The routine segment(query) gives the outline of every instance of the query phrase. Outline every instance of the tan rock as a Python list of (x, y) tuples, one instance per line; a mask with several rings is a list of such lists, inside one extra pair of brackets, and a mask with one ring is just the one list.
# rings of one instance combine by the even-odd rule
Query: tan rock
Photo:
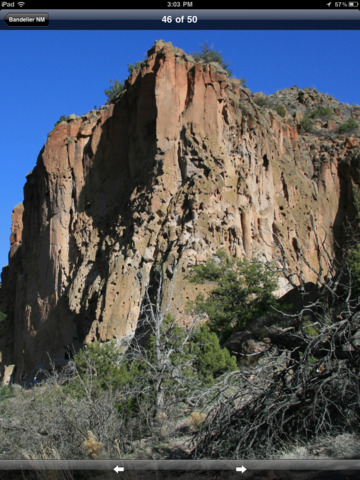
[(10, 240), (10, 249), (9, 258), (12, 258), (22, 242), (23, 216), (24, 206), (23, 208), (23, 203), (19, 203), (13, 210), (11, 218), (12, 222)]
[(8, 385), (11, 383), (11, 379), (14, 372), (15, 366), (16, 365), (5, 365), (4, 368), (4, 372), (2, 380), (2, 384), (4, 385)]
[[(354, 196), (356, 168), (343, 169), (342, 162), (358, 144), (358, 137), (352, 137), (346, 142), (299, 134), (291, 116), (282, 118), (270, 109), (261, 109), (255, 105), (247, 89), (242, 89), (215, 66), (192, 62), (181, 50), (160, 40), (149, 52), (148, 59), (128, 78), (122, 99), (89, 115), (58, 124), (51, 133), (25, 186), (23, 207), (14, 210), (9, 266), (3, 280), (3, 303), (13, 326), (11, 337), (0, 339), (3, 365), (16, 364), (16, 378), (30, 379), (33, 372), (48, 365), (48, 355), (60, 365), (64, 360), (64, 347), (70, 345), (77, 349), (96, 338), (103, 340), (116, 338), (120, 345), (127, 344), (135, 332), (146, 288), (159, 265), (164, 264), (164, 302), (172, 294), (171, 303), (174, 314), (180, 323), (188, 321), (185, 311), (186, 302), (194, 299), (203, 287), (190, 284), (186, 276), (191, 265), (202, 263), (222, 246), (235, 257), (252, 257), (260, 252), (271, 258), (277, 253), (270, 246), (277, 238), (283, 242), (290, 268), (299, 268), (295, 247), (308, 251), (313, 267), (317, 268), (316, 241), (309, 214), (313, 211), (313, 219), (322, 241), (326, 236), (330, 255), (334, 248), (334, 234), (340, 233), (342, 222), (351, 209)], [(302, 273), (307, 280), (313, 280), (313, 271), (304, 268)], [(171, 288), (171, 279), (176, 261), (175, 286)], [(281, 283), (279, 293), (286, 291), (287, 285)]]

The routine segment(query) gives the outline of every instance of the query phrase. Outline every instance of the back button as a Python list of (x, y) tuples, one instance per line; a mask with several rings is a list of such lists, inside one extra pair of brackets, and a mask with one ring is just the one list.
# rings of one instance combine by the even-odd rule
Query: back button
[(45, 26), (45, 27), (49, 25), (49, 13), (26, 13), (20, 12), (22, 13), (8, 13), (4, 19), (5, 23), (9, 26), (14, 27), (18, 26), (23, 27), (29, 27), (33, 26), (34, 27)]

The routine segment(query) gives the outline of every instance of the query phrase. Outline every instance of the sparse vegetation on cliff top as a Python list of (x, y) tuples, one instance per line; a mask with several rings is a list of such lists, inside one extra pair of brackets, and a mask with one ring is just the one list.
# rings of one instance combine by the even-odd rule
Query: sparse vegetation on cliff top
[(200, 47), (201, 50), (198, 52), (194, 52), (191, 54), (195, 60), (201, 60), (205, 63), (215, 62), (220, 64), (222, 68), (226, 71), (229, 76), (232, 76), (233, 72), (230, 68), (230, 64), (223, 59), (222, 55), (219, 51), (215, 50), (211, 44), (211, 46), (205, 41)]
[(108, 99), (108, 102), (112, 102), (123, 92), (124, 88), (124, 83), (119, 81), (116, 78), (114, 81), (110, 80), (110, 88), (105, 90), (104, 92)]

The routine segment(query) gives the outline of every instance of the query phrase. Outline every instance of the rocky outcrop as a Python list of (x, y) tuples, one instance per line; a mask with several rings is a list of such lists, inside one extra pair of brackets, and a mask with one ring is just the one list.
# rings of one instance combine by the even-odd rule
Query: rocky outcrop
[[(353, 211), (358, 179), (359, 137), (335, 137), (336, 123), (319, 125), (317, 134), (302, 132), (299, 123), (301, 118), (288, 107), (284, 116), (255, 102), (250, 92), (228, 77), (218, 64), (203, 64), (170, 44), (159, 41), (148, 53), (148, 57), (126, 82), (125, 89), (116, 101), (81, 117), (71, 116), (53, 129), (24, 188), (23, 212), (18, 208), (14, 214), (9, 267), (3, 272), (2, 302), (8, 314), (7, 327), (2, 333), (1, 345), (3, 364), (16, 364), (15, 379), (27, 381), (38, 368), (48, 366), (50, 358), (60, 365), (70, 344), (76, 349), (96, 338), (103, 340), (116, 338), (125, 346), (136, 329), (145, 290), (160, 265), (164, 272), (164, 299), (172, 292), (172, 310), (180, 322), (185, 321), (184, 304), (196, 296), (199, 287), (189, 286), (186, 275), (190, 266), (204, 261), (222, 246), (233, 256), (250, 258), (261, 252), (271, 258), (274, 254), (273, 243), (281, 238), (291, 267), (298, 269), (298, 248), (304, 249), (316, 267), (315, 237), (312, 219), (322, 240), (326, 237), (330, 254), (334, 254), (334, 238), (340, 239), (344, 217)], [(313, 273), (309, 270), (302, 272), (310, 282)], [(321, 103), (321, 94), (312, 92), (315, 100)], [(351, 115), (358, 119), (359, 109), (353, 108)], [(293, 88), (288, 97), (299, 95)], [(173, 280), (176, 288), (170, 289)]]

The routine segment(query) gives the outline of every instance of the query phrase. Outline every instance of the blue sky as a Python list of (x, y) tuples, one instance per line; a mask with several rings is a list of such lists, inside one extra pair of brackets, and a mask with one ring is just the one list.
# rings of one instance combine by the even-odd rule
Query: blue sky
[(1, 59), (0, 88), (1, 109), (0, 122), (0, 156), (2, 179), (0, 191), (0, 268), (8, 263), (9, 240), (12, 208), (23, 200), (23, 188), (27, 173), (33, 169), (40, 151), (55, 123), (61, 115), (82, 114), (106, 102), (105, 89), (109, 88), (110, 79), (124, 80), (128, 75), (127, 66), (145, 58), (147, 50), (159, 39), (169, 41), (189, 53), (200, 50), (200, 45), (205, 41), (221, 52), (225, 60), (229, 62), (235, 77), (246, 79), (248, 88), (253, 92), (262, 91), (267, 94), (296, 85), (300, 88), (311, 87), (333, 96), (341, 102), (360, 105), (360, 31), (197, 31), (20, 31), (0, 31)]

